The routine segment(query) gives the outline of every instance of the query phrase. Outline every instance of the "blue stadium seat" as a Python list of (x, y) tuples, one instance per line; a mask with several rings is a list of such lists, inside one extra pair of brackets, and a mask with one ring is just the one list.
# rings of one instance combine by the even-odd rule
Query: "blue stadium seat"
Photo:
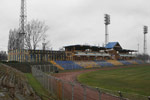
[(66, 70), (79, 69), (81, 69), (84, 68), (76, 64), (72, 61), (54, 61), (61, 66)]
[(135, 61), (139, 64), (143, 64), (144, 62), (140, 60), (133, 60)]
[(131, 63), (127, 61), (123, 60), (117, 60), (120, 62), (125, 65), (131, 65)]
[(95, 61), (97, 64), (103, 67), (106, 66), (114, 66), (114, 65), (103, 60), (104, 61)]

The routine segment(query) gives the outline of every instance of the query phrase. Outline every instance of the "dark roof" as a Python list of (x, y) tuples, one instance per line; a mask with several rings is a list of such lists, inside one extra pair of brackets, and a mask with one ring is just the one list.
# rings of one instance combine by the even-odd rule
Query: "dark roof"
[(120, 52), (138, 52), (135, 50), (131, 50), (127, 49), (123, 49), (121, 50), (117, 50)]
[(114, 46), (119, 42), (109, 42), (105, 47), (105, 48), (110, 49), (114, 48)]
[(69, 45), (71, 46), (66, 46), (63, 48), (75, 48), (73, 47), (78, 48), (88, 49), (101, 50), (105, 50), (105, 47), (92, 46), (88, 45)]

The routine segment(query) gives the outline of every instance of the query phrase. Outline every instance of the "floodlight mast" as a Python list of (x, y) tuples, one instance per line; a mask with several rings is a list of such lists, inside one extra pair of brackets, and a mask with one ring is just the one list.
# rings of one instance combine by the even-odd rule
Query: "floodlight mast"
[(146, 35), (148, 32), (148, 26), (145, 26), (143, 27), (144, 31), (144, 55), (146, 55), (147, 51), (147, 44)]
[(105, 21), (104, 19), (105, 23), (105, 47), (106, 45), (107, 44), (109, 40), (108, 41), (109, 37), (108, 34), (109, 36), (108, 31), (108, 26), (110, 23), (110, 15), (106, 14), (104, 16)]
[(20, 43), (19, 49), (24, 49), (24, 40), (26, 31), (25, 33), (25, 27), (27, 19), (26, 8), (26, 0), (21, 0), (21, 8), (20, 21), (19, 26), (20, 26), (19, 30), (20, 29), (19, 35)]
[(144, 60), (146, 63), (146, 59), (147, 49), (147, 44), (146, 35), (148, 32), (148, 26), (144, 26), (143, 28), (144, 34)]

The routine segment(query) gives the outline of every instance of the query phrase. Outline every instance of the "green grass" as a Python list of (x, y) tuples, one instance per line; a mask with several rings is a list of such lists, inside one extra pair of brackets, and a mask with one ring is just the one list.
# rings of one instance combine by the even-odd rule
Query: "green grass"
[(41, 100), (49, 100), (51, 98), (54, 98), (50, 100), (56, 100), (54, 99), (56, 97), (54, 97), (50, 94), (49, 94), (47, 90), (45, 90), (42, 86), (32, 75), (33, 74), (27, 73), (25, 74), (27, 78), (29, 83), (34, 90), (37, 94), (38, 95), (43, 99)]
[(120, 91), (133, 94), (133, 93), (136, 94), (148, 96), (150, 96), (150, 65), (141, 66), (135, 67), (122, 68), (110, 70), (100, 70), (98, 71), (85, 73), (78, 76), (78, 81), (82, 83), (93, 87), (97, 87), (105, 89), (108, 89), (114, 91)]

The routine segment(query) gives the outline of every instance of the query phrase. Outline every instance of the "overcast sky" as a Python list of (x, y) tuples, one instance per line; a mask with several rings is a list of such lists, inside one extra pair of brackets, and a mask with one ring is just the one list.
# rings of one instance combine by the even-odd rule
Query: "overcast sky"
[[(150, 0), (27, 0), (27, 20), (29, 21), (33, 19), (38, 19), (45, 22), (51, 28), (47, 32), (48, 36), (48, 40), (50, 40), (52, 45), (53, 49), (58, 49), (61, 47), (69, 45), (80, 44), (98, 45), (98, 43), (101, 47), (105, 40), (104, 14), (109, 14), (111, 18), (111, 23), (109, 26), (109, 42), (118, 41), (124, 49), (132, 49), (137, 50), (139, 42), (140, 46), (140, 52), (143, 53), (143, 26), (145, 25), (150, 26)], [(18, 28), (19, 26), (20, 4), (21, 0), (0, 0), (0, 50), (7, 50), (8, 38), (10, 28), (11, 29)], [(148, 32), (147, 37), (147, 42), (148, 52), (150, 55), (150, 35)]]

